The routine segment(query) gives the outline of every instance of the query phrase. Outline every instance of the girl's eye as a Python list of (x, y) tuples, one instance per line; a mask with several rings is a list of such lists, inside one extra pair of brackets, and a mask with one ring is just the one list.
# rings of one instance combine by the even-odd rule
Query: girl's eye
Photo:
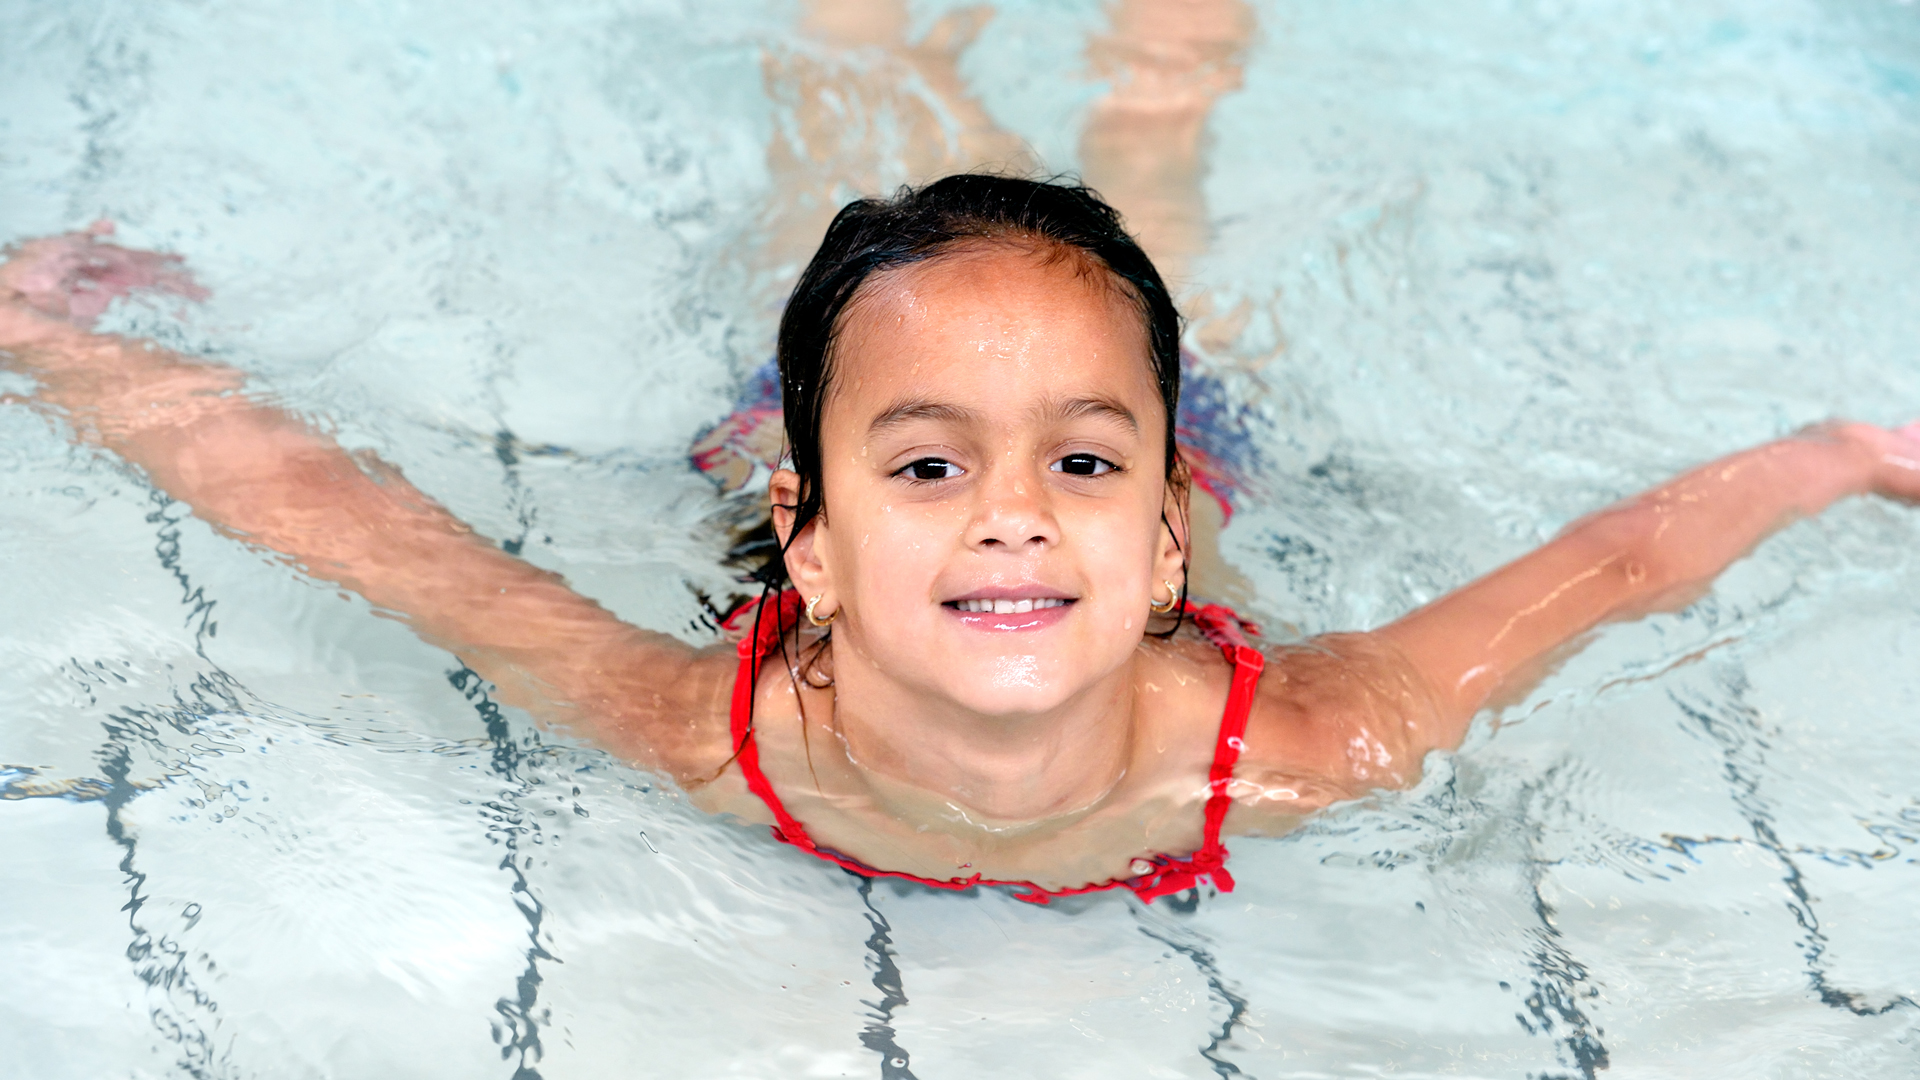
[(1117, 467), (1112, 463), (1094, 455), (1085, 453), (1069, 454), (1056, 462), (1051, 467), (1056, 471), (1072, 475), (1087, 476), (1097, 476), (1114, 471)]
[(957, 465), (939, 458), (923, 458), (910, 463), (897, 474), (918, 481), (930, 481), (954, 478), (962, 473)]

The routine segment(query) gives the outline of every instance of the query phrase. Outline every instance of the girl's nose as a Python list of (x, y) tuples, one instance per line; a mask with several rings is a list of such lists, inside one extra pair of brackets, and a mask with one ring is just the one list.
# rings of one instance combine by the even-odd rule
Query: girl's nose
[(1058, 523), (1054, 516), (1047, 484), (1030, 469), (1002, 467), (992, 470), (977, 490), (978, 496), (968, 529), (967, 542), (971, 547), (1021, 552), (1058, 543), (1060, 536)]

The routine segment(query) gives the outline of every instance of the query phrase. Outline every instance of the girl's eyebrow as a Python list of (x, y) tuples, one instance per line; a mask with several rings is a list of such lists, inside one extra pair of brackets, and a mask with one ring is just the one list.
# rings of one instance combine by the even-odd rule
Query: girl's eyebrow
[(1074, 399), (1062, 402), (1050, 402), (1040, 410), (1043, 416), (1056, 421), (1072, 420), (1084, 418), (1102, 419), (1116, 422), (1124, 426), (1133, 434), (1139, 434), (1139, 424), (1133, 412), (1113, 399), (1100, 397)]
[(958, 405), (921, 400), (914, 400), (897, 404), (879, 414), (869, 425), (868, 434), (877, 434), (889, 428), (915, 421), (925, 420), (962, 426), (970, 424), (979, 418), (974, 411)]
[[(963, 406), (920, 399), (899, 403), (880, 413), (869, 425), (868, 435), (877, 434), (887, 429), (915, 421), (928, 421), (966, 427), (980, 419), (976, 412)], [(1090, 418), (1118, 423), (1137, 436), (1139, 424), (1133, 412), (1111, 398), (1089, 397), (1058, 401), (1049, 401), (1035, 411), (1042, 417), (1056, 422)]]

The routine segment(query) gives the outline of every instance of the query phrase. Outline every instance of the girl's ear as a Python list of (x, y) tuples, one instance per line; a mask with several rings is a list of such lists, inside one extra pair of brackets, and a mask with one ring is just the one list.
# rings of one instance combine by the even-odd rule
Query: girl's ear
[(794, 535), (793, 531), (800, 499), (800, 477), (789, 468), (774, 471), (769, 483), (772, 522), (776, 537), (782, 548), (790, 583), (806, 597), (828, 592), (830, 582), (826, 567), (815, 544), (817, 532), (823, 524), (823, 515), (817, 515)]
[(1191, 472), (1184, 459), (1176, 453), (1174, 467), (1167, 478), (1163, 508), (1163, 526), (1156, 555), (1156, 579), (1185, 587), (1191, 546), (1191, 532), (1189, 516), (1189, 503), (1191, 488)]
[(799, 478), (797, 473), (789, 469), (777, 469), (771, 475), (768, 492), (770, 503), (772, 525), (779, 545), (785, 547), (794, 522), (799, 501)]

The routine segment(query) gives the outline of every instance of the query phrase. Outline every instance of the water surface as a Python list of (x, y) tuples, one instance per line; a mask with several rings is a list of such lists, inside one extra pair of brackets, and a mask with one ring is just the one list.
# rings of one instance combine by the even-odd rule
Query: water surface
[[(1609, 630), (1520, 705), (1489, 718), (1415, 790), (1333, 810), (1291, 838), (1233, 843), (1237, 892), (1147, 908), (1113, 895), (1052, 906), (862, 883), (752, 831), (702, 817), (645, 774), (537, 729), (400, 626), (211, 531), (115, 461), (72, 447), (58, 422), (0, 405), (0, 1041), (23, 1076), (1348, 1076), (1887, 1077), (1920, 1075), (1920, 663), (1920, 516), (1863, 500), (1782, 532), (1688, 611)], [(1191, 287), (1246, 320), (1189, 341), (1244, 414), (1261, 474), (1222, 542), (1276, 636), (1376, 625), (1541, 542), (1577, 516), (1696, 462), (1836, 414), (1890, 424), (1920, 415), (1920, 12), (1900, 3), (1264, 3), (1244, 87), (1214, 111), (1206, 193), (1217, 236)], [(769, 352), (780, 281), (755, 255), (774, 195), (766, 148), (789, 118), (764, 81), (765, 58), (816, 51), (782, 3), (1, 3), (0, 240), (116, 219), (127, 242), (181, 252), (215, 293), (201, 309), (127, 305), (112, 324), (241, 366), (261, 391), (388, 460), (474, 525), (641, 625), (711, 641), (705, 598), (739, 589), (717, 560), (730, 510), (685, 455)], [(1081, 53), (1105, 18), (1096, 2), (1006, 3), (961, 64), (974, 94), (1051, 166), (1071, 170), (1080, 115), (1100, 91)]]

